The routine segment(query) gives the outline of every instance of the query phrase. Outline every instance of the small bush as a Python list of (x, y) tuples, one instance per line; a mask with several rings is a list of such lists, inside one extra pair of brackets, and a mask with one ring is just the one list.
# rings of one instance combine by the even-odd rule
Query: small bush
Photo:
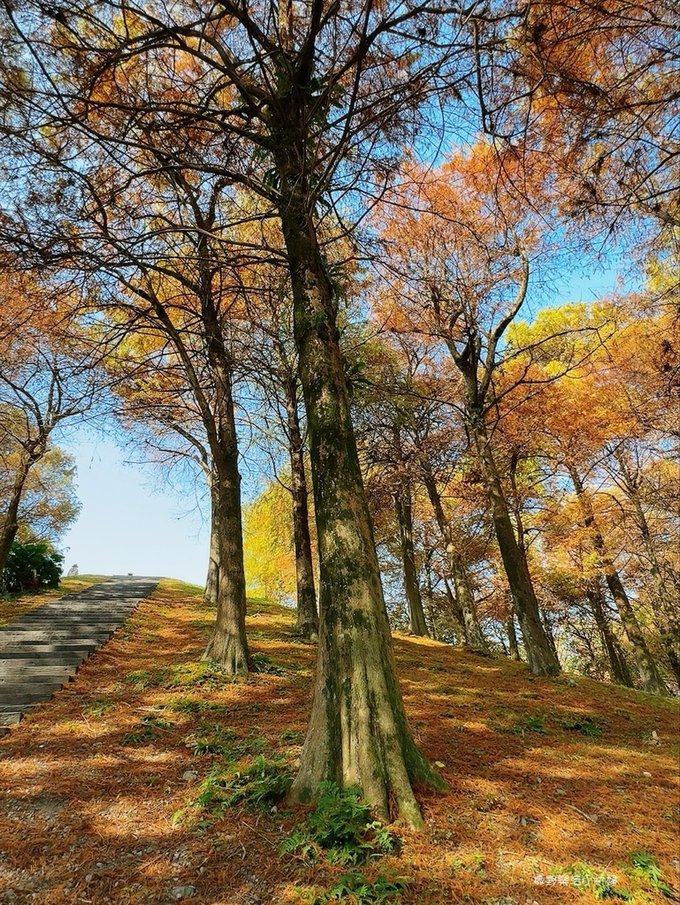
[(362, 873), (352, 873), (341, 876), (338, 882), (326, 892), (315, 899), (314, 905), (325, 905), (330, 902), (337, 901), (343, 901), (350, 902), (354, 905), (383, 905), (383, 903), (396, 903), (401, 901), (401, 895), (407, 890), (408, 882), (402, 878), (395, 878), (389, 879), (381, 875), (372, 883)]
[(662, 872), (654, 856), (646, 852), (641, 851), (631, 854), (631, 860), (634, 875), (645, 882), (653, 889), (661, 893), (666, 897), (673, 898), (674, 894), (670, 886), (664, 881)]
[(323, 852), (331, 864), (356, 865), (364, 863), (371, 858), (395, 851), (398, 847), (398, 839), (387, 827), (372, 818), (370, 806), (361, 800), (358, 788), (340, 789), (333, 783), (324, 783), (316, 809), (299, 828), (282, 844), (282, 852), (296, 854), (308, 861), (316, 861)]
[(45, 542), (33, 543), (23, 543), (15, 541), (11, 547), (6, 564), (0, 575), (0, 583), (3, 591), (11, 593), (19, 593), (24, 591), (58, 587), (61, 575), (64, 556), (55, 551), (51, 545)]

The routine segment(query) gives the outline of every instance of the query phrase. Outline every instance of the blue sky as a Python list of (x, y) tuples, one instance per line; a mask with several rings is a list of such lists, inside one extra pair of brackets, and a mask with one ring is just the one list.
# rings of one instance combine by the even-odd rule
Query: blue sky
[[(196, 503), (197, 488), (186, 482), (182, 485), (169, 483), (156, 466), (129, 463), (139, 461), (141, 454), (136, 448), (127, 449), (113, 441), (109, 435), (96, 436), (91, 429), (72, 429), (59, 445), (75, 456), (78, 472), (76, 489), (83, 508), (77, 521), (60, 544), (66, 551), (66, 568), (77, 562), (80, 572), (108, 575), (129, 573), (173, 577), (200, 584), (204, 582), (207, 564), (209, 535), (205, 512), (201, 512)], [(611, 265), (597, 273), (581, 274), (565, 273), (558, 296), (547, 303), (591, 301), (616, 288), (617, 272)], [(244, 498), (252, 497), (257, 485), (256, 476), (243, 469), (244, 473)]]

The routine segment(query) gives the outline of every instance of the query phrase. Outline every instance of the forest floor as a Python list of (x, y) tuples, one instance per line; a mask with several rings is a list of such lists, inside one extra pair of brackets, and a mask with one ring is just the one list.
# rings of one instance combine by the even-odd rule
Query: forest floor
[[(291, 611), (262, 600), (250, 600), (248, 624), (253, 651), (264, 671), (233, 684), (199, 661), (213, 615), (202, 603), (199, 589), (165, 580), (122, 629), (81, 668), (74, 681), (0, 740), (0, 902), (48, 905), (166, 903), (182, 899), (205, 905), (287, 905), (322, 902), (348, 868), (280, 852), (280, 847), (305, 815), (282, 808), (237, 805), (219, 810), (206, 790), (218, 770), (233, 775), (260, 757), (295, 768), (309, 710), (315, 648), (295, 638)], [(417, 741), (449, 784), (445, 793), (418, 790), (427, 828), (420, 834), (395, 826), (401, 850), (357, 868), (369, 881), (401, 877), (408, 883), (400, 900), (387, 897), (386, 881), (378, 881), (361, 901), (367, 903), (510, 905), (584, 905), (603, 898), (640, 903), (678, 902), (678, 703), (576, 677), (551, 680), (531, 678), (522, 664), (485, 658), (435, 642), (398, 634), (394, 641), (402, 688)]]

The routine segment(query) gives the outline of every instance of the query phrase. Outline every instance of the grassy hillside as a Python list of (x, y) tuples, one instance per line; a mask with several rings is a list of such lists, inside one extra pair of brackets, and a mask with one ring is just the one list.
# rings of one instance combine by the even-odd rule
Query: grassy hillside
[[(266, 794), (295, 766), (309, 711), (314, 648), (293, 637), (291, 612), (261, 600), (250, 601), (249, 631), (261, 672), (233, 685), (198, 661), (212, 617), (195, 588), (166, 580), (123, 630), (81, 670), (76, 680), (1, 741), (0, 901), (61, 903), (166, 903), (183, 894), (199, 904), (250, 905), (324, 902), (343, 874), (360, 872), (370, 885), (361, 902), (499, 904), (589, 903), (602, 899), (657, 903), (678, 900), (678, 711), (676, 703), (582, 679), (536, 680), (520, 664), (483, 658), (433, 642), (398, 635), (395, 645), (402, 686), (417, 740), (448, 782), (447, 792), (419, 794), (428, 826), (421, 835), (394, 828), (400, 850), (355, 867), (333, 864), (313, 845), (282, 855), (281, 847), (306, 815), (274, 804), (226, 803), (231, 796)], [(388, 892), (402, 887), (401, 900)]]

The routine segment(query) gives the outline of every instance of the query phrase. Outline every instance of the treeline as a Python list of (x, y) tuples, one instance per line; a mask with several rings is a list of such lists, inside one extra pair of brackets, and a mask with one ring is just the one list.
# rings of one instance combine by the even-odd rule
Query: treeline
[[(393, 664), (383, 581), (398, 559), (414, 631), (435, 631), (443, 619), (471, 645), (523, 655), (535, 674), (555, 675), (577, 655), (611, 675), (660, 692), (670, 680), (677, 607), (664, 467), (673, 433), (651, 415), (668, 403), (676, 366), (670, 305), (676, 294), (670, 263), (678, 225), (673, 68), (675, 36), (672, 3), (626, 12), (616, 3), (446, 5), (294, 4), (101, 3), (85, 8), (68, 0), (51, 4), (5, 5), (1, 22), (2, 264), (17, 315), (0, 339), (11, 350), (3, 384), (32, 412), (20, 439), (18, 479), (45, 456), (63, 419), (115, 417), (165, 467), (181, 463), (208, 488), (212, 530), (206, 597), (217, 609), (206, 654), (233, 675), (249, 672), (240, 464), (245, 445), (255, 440), (290, 495), (299, 632), (320, 642), (309, 732), (290, 798), (313, 799), (324, 781), (359, 786), (375, 810), (422, 822), (413, 786), (441, 782), (418, 750), (408, 725)], [(638, 297), (518, 323), (574, 261), (615, 243), (657, 269)], [(634, 525), (656, 560), (650, 568), (623, 549)], [(619, 380), (609, 415), (592, 412)], [(11, 493), (4, 525), (16, 532), (16, 507)], [(578, 628), (594, 647), (592, 658), (577, 646)], [(23, 355), (21, 337), (36, 337)]]

